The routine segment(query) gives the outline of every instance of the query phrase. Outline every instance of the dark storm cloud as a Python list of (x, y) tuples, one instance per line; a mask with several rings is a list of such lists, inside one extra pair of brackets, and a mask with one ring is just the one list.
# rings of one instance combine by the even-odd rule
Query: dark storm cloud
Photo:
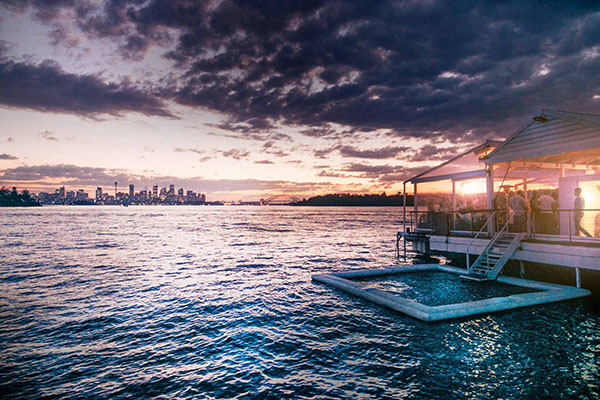
[(315, 150), (313, 153), (315, 157), (323, 159), (333, 152), (338, 151), (340, 155), (344, 158), (378, 159), (383, 159), (396, 158), (402, 153), (410, 149), (409, 147), (401, 146), (391, 146), (375, 149), (368, 149), (362, 150), (352, 146), (337, 145), (326, 149)]
[(120, 115), (127, 112), (135, 112), (147, 115), (166, 117), (173, 117), (160, 100), (154, 96), (135, 87), (128, 82), (114, 83), (105, 83), (98, 77), (91, 75), (79, 75), (65, 72), (53, 62), (46, 61), (37, 65), (9, 62), (0, 64), (0, 104), (11, 107), (23, 108), (47, 112), (55, 112), (70, 113), (92, 117), (101, 114)]
[(290, 155), (290, 153), (286, 152), (283, 150), (277, 145), (275, 140), (269, 140), (263, 144), (261, 151), (261, 153), (268, 154), (277, 157), (281, 158), (282, 157), (286, 157)]
[(229, 150), (223, 151), (221, 151), (221, 153), (224, 157), (231, 158), (238, 160), (247, 159), (251, 153), (247, 150), (243, 149), (234, 148)]
[[(165, 46), (164, 54), (174, 62), (181, 73), (174, 88), (163, 91), (163, 96), (185, 105), (218, 111), (230, 117), (220, 128), (242, 137), (251, 136), (257, 140), (279, 139), (264, 137), (273, 124), (294, 124), (310, 126), (301, 133), (313, 137), (339, 138), (340, 132), (329, 124), (349, 127), (342, 135), (351, 137), (357, 130), (390, 129), (396, 135), (477, 142), (484, 135), (505, 137), (514, 128), (543, 107), (595, 112), (599, 109), (593, 97), (599, 93), (600, 3), (585, 1), (550, 1), (546, 2), (510, 1), (495, 2), (434, 0), (426, 1), (285, 1), (253, 2), (226, 0), (218, 2), (192, 2), (185, 0), (110, 0), (98, 5), (65, 1), (10, 2), (12, 8), (24, 10), (29, 4), (43, 20), (60, 19), (62, 7), (76, 7), (72, 23), (90, 37), (117, 43), (126, 58), (141, 58), (152, 46)], [(161, 105), (152, 101), (137, 108), (150, 115), (167, 113)]]
[[(335, 176), (338, 172), (340, 177), (349, 176), (360, 178), (370, 179), (376, 182), (386, 184), (392, 184), (402, 182), (431, 167), (428, 166), (412, 167), (408, 167), (393, 165), (374, 165), (359, 163), (350, 163), (345, 165), (336, 172), (328, 171), (326, 176)], [(353, 175), (342, 175), (341, 173), (347, 174), (349, 173)]]
[(440, 160), (445, 160), (460, 154), (460, 148), (456, 146), (449, 147), (445, 147), (445, 148), (432, 145), (426, 145), (415, 151), (417, 152), (408, 158), (411, 161), (417, 161)]
[(2, 153), (1, 155), (0, 153), (0, 160), (16, 160), (19, 158), (17, 157), (6, 153)]

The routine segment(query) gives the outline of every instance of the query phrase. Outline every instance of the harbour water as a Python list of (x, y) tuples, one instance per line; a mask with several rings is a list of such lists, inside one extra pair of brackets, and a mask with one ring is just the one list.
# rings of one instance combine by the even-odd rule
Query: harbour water
[[(359, 268), (377, 268), (394, 264), (394, 238), (402, 217), (402, 208), (190, 207), (48, 207), (29, 209), (0, 209), (0, 398), (106, 398), (297, 399), (395, 398), (600, 398), (600, 310), (595, 300), (589, 298), (428, 325), (309, 280), (312, 274)], [(457, 281), (434, 281), (435, 289), (455, 297)], [(403, 289), (399, 283), (372, 282)]]

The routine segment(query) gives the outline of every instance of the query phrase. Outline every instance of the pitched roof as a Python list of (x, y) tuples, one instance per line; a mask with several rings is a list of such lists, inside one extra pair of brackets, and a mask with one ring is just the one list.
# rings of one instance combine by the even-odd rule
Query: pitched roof
[(491, 164), (543, 157), (572, 152), (600, 148), (600, 115), (585, 114), (556, 110), (548, 110), (544, 109), (539, 116), (534, 117), (532, 121), (509, 137), (498, 147), (484, 158), (484, 163)]
[[(451, 159), (429, 169), (411, 178), (403, 183), (413, 183), (437, 181), (447, 179), (472, 177), (485, 175), (485, 167), (480, 158), (493, 148), (497, 147), (502, 142), (491, 140), (486, 140), (485, 142), (470, 149), (456, 156)], [(456, 168), (447, 168), (454, 166)], [(461, 163), (463, 161), (467, 163)]]

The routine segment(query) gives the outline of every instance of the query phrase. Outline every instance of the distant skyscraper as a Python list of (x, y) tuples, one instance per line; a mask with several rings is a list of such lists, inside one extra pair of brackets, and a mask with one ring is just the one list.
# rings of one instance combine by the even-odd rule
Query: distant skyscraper
[(102, 189), (101, 187), (97, 187), (95, 197), (97, 202), (102, 200)]
[(129, 197), (132, 198), (133, 198), (134, 194), (134, 184), (130, 184), (129, 187)]
[(152, 196), (153, 198), (157, 198), (158, 196), (158, 185), (154, 185), (152, 188)]
[(175, 195), (175, 185), (171, 184), (169, 187), (169, 191), (168, 194), (171, 195)]
[(115, 200), (117, 197), (117, 181), (114, 182), (115, 194)]
[(65, 198), (65, 186), (61, 186), (59, 190), (59, 194), (60, 198)]

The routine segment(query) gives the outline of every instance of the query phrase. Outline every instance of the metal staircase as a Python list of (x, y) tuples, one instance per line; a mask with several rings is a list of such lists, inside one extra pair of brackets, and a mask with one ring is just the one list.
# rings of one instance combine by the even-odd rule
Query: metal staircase
[(495, 234), (473, 264), (468, 267), (468, 274), (460, 276), (461, 278), (478, 281), (495, 280), (502, 269), (510, 258), (514, 251), (518, 249), (524, 236), (524, 233), (508, 233), (508, 227), (509, 223), (512, 218), (510, 218), (499, 232)]

